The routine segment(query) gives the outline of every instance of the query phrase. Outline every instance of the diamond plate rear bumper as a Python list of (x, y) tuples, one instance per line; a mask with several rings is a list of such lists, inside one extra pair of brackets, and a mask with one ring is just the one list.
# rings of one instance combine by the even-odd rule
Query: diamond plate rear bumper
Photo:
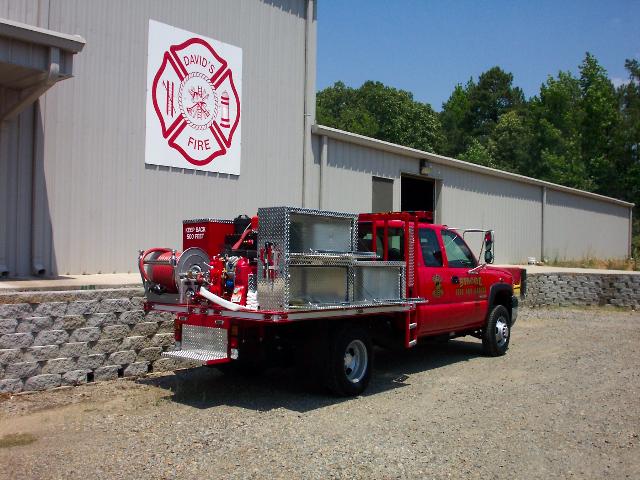
[(218, 352), (214, 352), (206, 350), (176, 350), (178, 351), (163, 352), (162, 355), (163, 357), (167, 357), (205, 362), (220, 360), (228, 358), (226, 354), (223, 358)]
[(206, 327), (196, 325), (184, 324), (182, 328), (182, 349), (168, 352), (163, 352), (161, 356), (190, 360), (201, 361), (205, 363), (216, 361), (229, 359), (228, 350), (228, 330), (221, 328)]

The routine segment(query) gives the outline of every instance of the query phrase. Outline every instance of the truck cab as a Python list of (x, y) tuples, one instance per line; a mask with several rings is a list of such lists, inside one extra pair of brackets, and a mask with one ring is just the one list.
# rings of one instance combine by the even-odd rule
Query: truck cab
[[(470, 334), (482, 339), (487, 353), (503, 355), (508, 347), (511, 327), (517, 318), (518, 302), (515, 285), (519, 285), (522, 274), (518, 269), (501, 269), (480, 262), (464, 239), (464, 231), (432, 223), (432, 212), (391, 212), (385, 213), (360, 215), (358, 228), (359, 248), (376, 253), (377, 257), (382, 260), (404, 261), (407, 265), (407, 296), (423, 298), (425, 302), (417, 304), (414, 321), (416, 325), (413, 339), (436, 336), (451, 338)], [(493, 231), (472, 230), (483, 233), (483, 241), (480, 253), (485, 252), (485, 260), (493, 261)], [(487, 335), (485, 326), (491, 319), (492, 314), (496, 317), (491, 332)]]

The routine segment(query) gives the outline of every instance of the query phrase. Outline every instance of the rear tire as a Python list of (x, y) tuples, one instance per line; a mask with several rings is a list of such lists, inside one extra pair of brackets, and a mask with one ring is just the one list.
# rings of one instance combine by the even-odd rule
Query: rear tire
[(353, 326), (348, 326), (335, 330), (329, 339), (328, 352), (324, 369), (324, 383), (333, 393), (339, 396), (357, 396), (365, 390), (370, 382), (373, 362), (373, 350), (371, 338), (367, 330), (361, 327)]
[(509, 312), (502, 304), (494, 306), (489, 315), (486, 326), (483, 332), (482, 341), (484, 353), (489, 356), (495, 357), (504, 355), (508, 350), (510, 339), (510, 328), (511, 324)]

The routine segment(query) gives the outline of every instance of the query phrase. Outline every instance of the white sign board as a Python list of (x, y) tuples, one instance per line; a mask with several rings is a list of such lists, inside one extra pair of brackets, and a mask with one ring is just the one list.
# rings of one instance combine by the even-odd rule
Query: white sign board
[(241, 158), (241, 105), (242, 49), (213, 39), (150, 20), (148, 43), (146, 130), (145, 163), (239, 175)]

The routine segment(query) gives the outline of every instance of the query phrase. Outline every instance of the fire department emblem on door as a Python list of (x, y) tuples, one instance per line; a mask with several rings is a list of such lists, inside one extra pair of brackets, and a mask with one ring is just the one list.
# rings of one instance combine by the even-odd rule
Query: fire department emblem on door
[(208, 165), (217, 157), (225, 155), (234, 142), (234, 136), (240, 120), (240, 99), (233, 80), (233, 73), (226, 60), (219, 55), (209, 42), (196, 37), (177, 45), (171, 45), (165, 52), (161, 63), (153, 80), (152, 91), (153, 105), (161, 128), (162, 134), (168, 145), (176, 150), (190, 163), (196, 166)]

